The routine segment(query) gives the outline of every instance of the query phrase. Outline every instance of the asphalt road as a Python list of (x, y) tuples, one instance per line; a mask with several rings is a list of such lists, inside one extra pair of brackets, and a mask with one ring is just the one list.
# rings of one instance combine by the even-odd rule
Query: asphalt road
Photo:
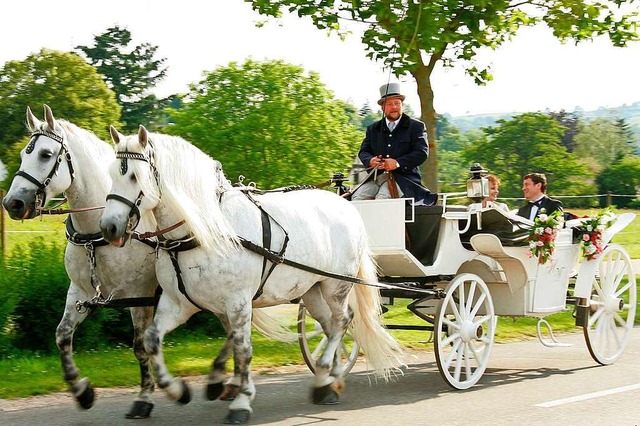
[[(614, 365), (600, 366), (589, 356), (582, 333), (559, 336), (559, 340), (573, 346), (549, 349), (536, 340), (494, 345), (487, 372), (476, 386), (466, 391), (452, 390), (440, 377), (432, 351), (424, 351), (413, 360), (403, 376), (390, 383), (376, 383), (358, 365), (348, 377), (346, 390), (338, 406), (315, 406), (308, 401), (308, 390), (311, 374), (306, 368), (298, 372), (256, 376), (257, 393), (250, 425), (306, 425), (317, 424), (340, 425), (518, 425), (597, 425), (636, 426), (640, 424), (640, 413), (637, 408), (640, 397), (640, 328), (635, 328), (626, 351)], [(193, 402), (183, 407), (171, 401), (160, 391), (156, 391), (154, 412), (149, 420), (127, 420), (123, 417), (134, 397), (132, 390), (98, 390), (98, 398), (92, 410), (79, 411), (68, 394), (15, 401), (0, 401), (0, 425), (47, 425), (51, 426), (112, 425), (216, 425), (222, 423), (228, 403), (205, 401), (203, 397), (202, 377), (188, 378), (194, 392)]]

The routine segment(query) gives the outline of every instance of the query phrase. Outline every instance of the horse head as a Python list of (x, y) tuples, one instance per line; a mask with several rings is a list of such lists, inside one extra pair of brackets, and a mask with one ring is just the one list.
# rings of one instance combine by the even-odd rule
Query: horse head
[(153, 148), (147, 129), (141, 125), (137, 135), (124, 136), (114, 127), (110, 126), (110, 133), (116, 149), (116, 159), (110, 167), (110, 173), (112, 180), (112, 185), (100, 223), (101, 230), (105, 239), (117, 246), (123, 246), (129, 238), (143, 215), (156, 207), (160, 199), (160, 191), (158, 175), (155, 169)]
[(10, 188), (3, 201), (3, 205), (12, 219), (30, 219), (37, 216), (51, 198), (58, 194), (62, 193), (73, 183), (74, 173), (70, 154), (66, 144), (67, 136), (65, 128), (58, 123), (49, 107), (44, 104), (44, 115), (45, 121), (41, 121), (36, 118), (28, 106), (26, 111), (27, 127), (31, 133), (29, 141), (20, 153), (21, 159), (21, 165), (13, 180)]

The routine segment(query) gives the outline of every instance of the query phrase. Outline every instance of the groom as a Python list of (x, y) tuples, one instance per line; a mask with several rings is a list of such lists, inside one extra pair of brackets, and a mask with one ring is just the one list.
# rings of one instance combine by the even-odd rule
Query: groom
[(543, 210), (545, 214), (550, 214), (556, 211), (563, 211), (563, 209), (561, 201), (550, 198), (546, 195), (547, 182), (544, 174), (540, 173), (530, 173), (523, 178), (523, 184), (522, 188), (525, 198), (529, 201), (526, 205), (520, 208), (517, 213), (519, 215), (533, 221)]

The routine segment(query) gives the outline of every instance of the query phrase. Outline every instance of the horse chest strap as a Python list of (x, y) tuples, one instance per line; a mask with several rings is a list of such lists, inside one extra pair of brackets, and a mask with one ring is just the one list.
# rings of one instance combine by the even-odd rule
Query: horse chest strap
[(210, 312), (208, 309), (204, 308), (194, 301), (189, 295), (186, 290), (182, 276), (181, 271), (178, 260), (178, 251), (169, 250), (168, 253), (175, 271), (178, 283), (178, 288), (182, 294), (186, 297), (188, 301), (201, 310)]

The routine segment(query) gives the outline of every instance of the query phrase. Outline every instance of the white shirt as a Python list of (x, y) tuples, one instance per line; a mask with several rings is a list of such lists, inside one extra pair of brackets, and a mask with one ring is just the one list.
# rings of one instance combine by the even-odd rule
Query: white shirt
[[(531, 206), (530, 217), (529, 215), (529, 220), (534, 221), (539, 209), (538, 205), (535, 204)], [(544, 195), (533, 201), (529, 201), (529, 202), (536, 203), (544, 198)]]

